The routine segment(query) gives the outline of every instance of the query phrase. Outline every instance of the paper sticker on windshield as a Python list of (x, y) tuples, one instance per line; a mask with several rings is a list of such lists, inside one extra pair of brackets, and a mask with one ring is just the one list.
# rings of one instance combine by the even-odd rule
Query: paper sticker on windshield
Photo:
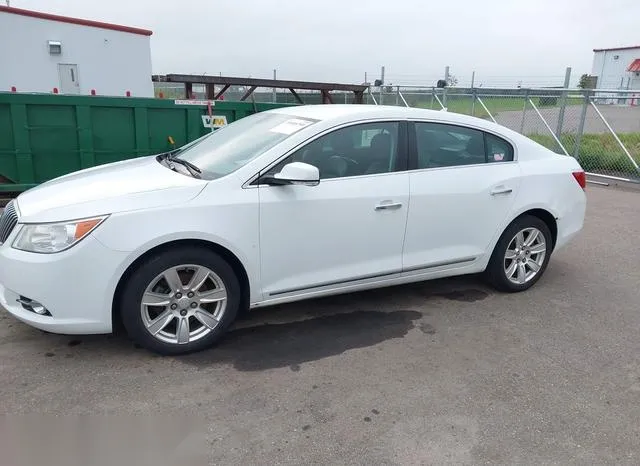
[(297, 131), (298, 131), (311, 124), (311, 122), (306, 120), (298, 119), (290, 119), (278, 125), (269, 131), (288, 135), (292, 134)]
[(504, 153), (494, 153), (493, 155), (494, 161), (503, 161), (504, 159)]

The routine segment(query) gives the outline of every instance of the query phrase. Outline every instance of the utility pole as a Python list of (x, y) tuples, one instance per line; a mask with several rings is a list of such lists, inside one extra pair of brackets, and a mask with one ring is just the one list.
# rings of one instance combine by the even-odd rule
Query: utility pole
[(475, 71), (472, 72), (471, 82), (471, 86), (472, 90), (474, 88), (475, 76)]
[[(277, 91), (275, 87), (273, 89), (272, 103), (276, 103), (277, 97)], [(273, 80), (276, 81), (277, 77), (277, 71), (275, 68), (273, 71)]]

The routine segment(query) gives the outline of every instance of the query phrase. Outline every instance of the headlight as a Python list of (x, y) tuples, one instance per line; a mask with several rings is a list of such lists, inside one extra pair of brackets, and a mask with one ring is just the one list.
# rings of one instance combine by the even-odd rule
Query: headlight
[(16, 249), (37, 253), (56, 253), (68, 249), (80, 241), (98, 226), (106, 217), (99, 217), (88, 219), (58, 223), (36, 224), (23, 224), (12, 246)]

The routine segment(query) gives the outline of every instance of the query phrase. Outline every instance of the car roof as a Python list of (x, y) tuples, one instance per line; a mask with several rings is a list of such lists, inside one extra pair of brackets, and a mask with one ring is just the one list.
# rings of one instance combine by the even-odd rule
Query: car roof
[(307, 105), (291, 106), (270, 110), (272, 112), (290, 115), (294, 117), (307, 118), (318, 120), (333, 120), (337, 122), (343, 122), (362, 119), (391, 118), (406, 119), (425, 119), (453, 123), (465, 124), (501, 132), (510, 132), (507, 128), (480, 118), (451, 112), (410, 107), (363, 104), (319, 104), (317, 105)]
[[(274, 112), (283, 113), (303, 118), (308, 118), (322, 120), (344, 117), (363, 116), (372, 118), (381, 117), (415, 117), (419, 114), (424, 114), (423, 109), (412, 108), (381, 105), (359, 104), (318, 104), (314, 105), (309, 105), (289, 106), (273, 110)], [(425, 110), (429, 114), (436, 114), (440, 112), (429, 110)]]

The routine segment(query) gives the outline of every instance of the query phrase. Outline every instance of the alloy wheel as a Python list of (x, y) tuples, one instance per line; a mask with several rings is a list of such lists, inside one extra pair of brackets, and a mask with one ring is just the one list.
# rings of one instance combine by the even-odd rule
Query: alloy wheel
[(209, 268), (200, 265), (186, 264), (167, 269), (152, 280), (146, 288), (142, 298), (140, 309), (142, 320), (148, 332), (155, 338), (166, 343), (184, 345), (201, 339), (208, 335), (218, 326), (224, 315), (227, 303), (227, 291), (221, 278)]
[(539, 272), (543, 266), (547, 250), (546, 240), (544, 235), (541, 231), (534, 227), (529, 227), (519, 231), (511, 240), (506, 250), (504, 258), (504, 271), (507, 278), (510, 282), (519, 285), (523, 285), (533, 279)]

